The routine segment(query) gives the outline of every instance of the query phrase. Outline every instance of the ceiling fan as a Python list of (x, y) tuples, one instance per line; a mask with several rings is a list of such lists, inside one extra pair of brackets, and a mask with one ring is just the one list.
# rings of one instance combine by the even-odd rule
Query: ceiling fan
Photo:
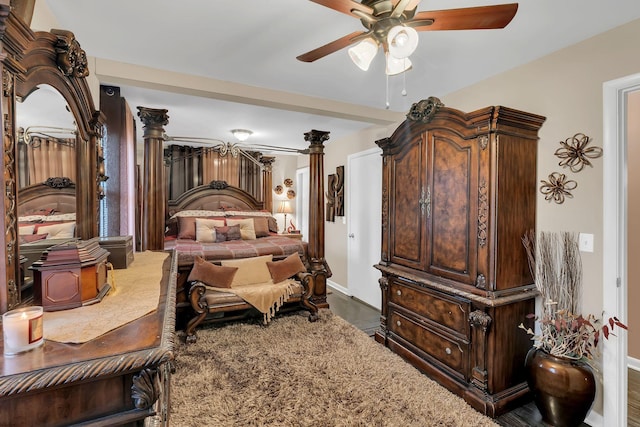
[(417, 31), (467, 30), (474, 29), (493, 29), (504, 28), (514, 17), (518, 8), (518, 3), (443, 10), (415, 12), (420, 0), (364, 0), (360, 3), (353, 0), (310, 0), (319, 4), (360, 19), (366, 30), (351, 33), (325, 45), (298, 56), (297, 59), (304, 62), (312, 62), (348, 46), (357, 44), (349, 50), (349, 55), (356, 65), (366, 71), (381, 45), (387, 57), (386, 75), (398, 74), (411, 68), (409, 57), (417, 47), (418, 39)]

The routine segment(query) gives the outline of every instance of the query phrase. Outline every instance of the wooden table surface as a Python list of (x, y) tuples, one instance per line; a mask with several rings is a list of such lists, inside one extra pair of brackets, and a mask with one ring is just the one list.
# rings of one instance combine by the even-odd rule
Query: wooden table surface
[[(80, 344), (68, 344), (45, 340), (43, 345), (31, 351), (11, 356), (3, 356), (3, 343), (0, 341), (0, 425), (15, 424), (15, 416), (23, 417), (27, 415), (12, 413), (16, 411), (28, 413), (45, 412), (45, 408), (27, 407), (29, 399), (24, 396), (44, 393), (50, 395), (49, 405), (54, 406), (55, 399), (63, 399), (74, 391), (67, 390), (57, 394), (48, 393), (63, 387), (67, 388), (91, 383), (95, 385), (108, 378), (122, 377), (122, 381), (110, 384), (107, 388), (112, 389), (124, 386), (131, 388), (132, 378), (147, 369), (153, 369), (172, 360), (175, 340), (175, 292), (177, 264), (177, 257), (171, 256), (164, 262), (159, 303), (157, 310), (88, 342)], [(82, 413), (70, 408), (71, 413), (67, 415), (80, 417), (75, 421), (102, 417), (109, 414), (101, 414), (98, 402), (74, 402), (74, 405), (83, 406), (96, 404), (96, 408), (88, 408)], [(117, 411), (136, 411), (131, 401), (130, 390), (126, 390), (127, 398), (119, 398), (122, 403)], [(104, 399), (114, 400), (114, 394), (123, 394), (122, 390), (104, 390)], [(56, 425), (54, 416), (46, 425)], [(86, 399), (100, 400), (99, 396), (92, 395)], [(39, 420), (28, 418), (24, 422), (36, 422)], [(113, 413), (113, 404), (105, 406)], [(69, 423), (72, 419), (65, 419), (61, 423)]]

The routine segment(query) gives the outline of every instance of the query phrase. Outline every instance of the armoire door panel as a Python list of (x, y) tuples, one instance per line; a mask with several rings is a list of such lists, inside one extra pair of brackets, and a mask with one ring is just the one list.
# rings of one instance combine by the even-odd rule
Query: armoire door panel
[(477, 211), (478, 153), (475, 142), (461, 139), (452, 133), (433, 131), (428, 135), (428, 180), (431, 196), (430, 215), (427, 220), (428, 228), (427, 237), (428, 270), (432, 273), (470, 284), (475, 282), (477, 260), (476, 251), (477, 240), (476, 235), (477, 223), (474, 219)]
[(390, 189), (393, 196), (390, 200), (390, 215), (393, 219), (391, 223), (390, 243), (391, 253), (390, 261), (413, 268), (424, 268), (425, 260), (424, 247), (422, 240), (425, 229), (423, 207), (420, 201), (424, 199), (424, 145), (421, 141), (411, 145), (408, 149), (394, 157), (391, 166), (392, 182), (396, 184)]

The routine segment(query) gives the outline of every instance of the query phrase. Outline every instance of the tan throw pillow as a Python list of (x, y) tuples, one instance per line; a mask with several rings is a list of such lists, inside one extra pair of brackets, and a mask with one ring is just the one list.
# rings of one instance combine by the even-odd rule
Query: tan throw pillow
[(274, 283), (278, 283), (290, 278), (296, 274), (301, 272), (305, 272), (306, 268), (302, 262), (298, 253), (295, 253), (282, 260), (278, 261), (267, 262), (267, 266)]
[(225, 260), (221, 261), (222, 266), (237, 267), (238, 269), (231, 285), (231, 287), (269, 282), (271, 281), (271, 275), (267, 266), (267, 262), (272, 262), (273, 256), (271, 255), (257, 257), (232, 260)]
[(233, 226), (215, 227), (216, 233), (216, 238), (215, 242), (220, 243), (220, 242), (236, 240), (241, 240), (240, 225), (235, 225)]
[(256, 238), (264, 237), (268, 237), (269, 235), (269, 230), (268, 219), (265, 217), (260, 217), (258, 218), (253, 218), (255, 234), (256, 234)]
[(252, 218), (245, 219), (227, 219), (227, 226), (240, 225), (240, 230), (241, 238), (244, 240), (256, 240), (256, 233), (254, 227), (254, 222)]
[(180, 216), (182, 217), (178, 217), (178, 234), (177, 238), (182, 239), (186, 239), (195, 240), (196, 238), (195, 222), (196, 218), (194, 217), (184, 217)]
[(237, 267), (221, 266), (215, 265), (204, 260), (203, 258), (196, 256), (194, 260), (194, 265), (188, 277), (187, 281), (199, 281), (204, 283), (208, 286), (223, 288), (230, 288), (234, 277), (238, 269)]
[(225, 221), (221, 219), (214, 219), (196, 218), (195, 221), (196, 237), (196, 241), (207, 243), (216, 242), (216, 234), (215, 227), (222, 227), (225, 225)]

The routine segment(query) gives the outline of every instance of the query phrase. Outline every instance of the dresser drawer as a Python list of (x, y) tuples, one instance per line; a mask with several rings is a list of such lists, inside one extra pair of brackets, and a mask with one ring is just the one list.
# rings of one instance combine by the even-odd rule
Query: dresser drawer
[(419, 289), (410, 285), (406, 285), (396, 279), (391, 282), (389, 294), (390, 302), (394, 303), (420, 316), (427, 318), (468, 338), (470, 328), (468, 320), (468, 314), (470, 310), (470, 305), (468, 301), (445, 296), (425, 289)]
[(464, 378), (466, 378), (468, 369), (469, 347), (468, 343), (449, 338), (438, 332), (407, 317), (396, 311), (391, 311), (389, 318), (389, 328), (391, 332), (397, 335), (446, 365), (453, 370), (460, 374)]

